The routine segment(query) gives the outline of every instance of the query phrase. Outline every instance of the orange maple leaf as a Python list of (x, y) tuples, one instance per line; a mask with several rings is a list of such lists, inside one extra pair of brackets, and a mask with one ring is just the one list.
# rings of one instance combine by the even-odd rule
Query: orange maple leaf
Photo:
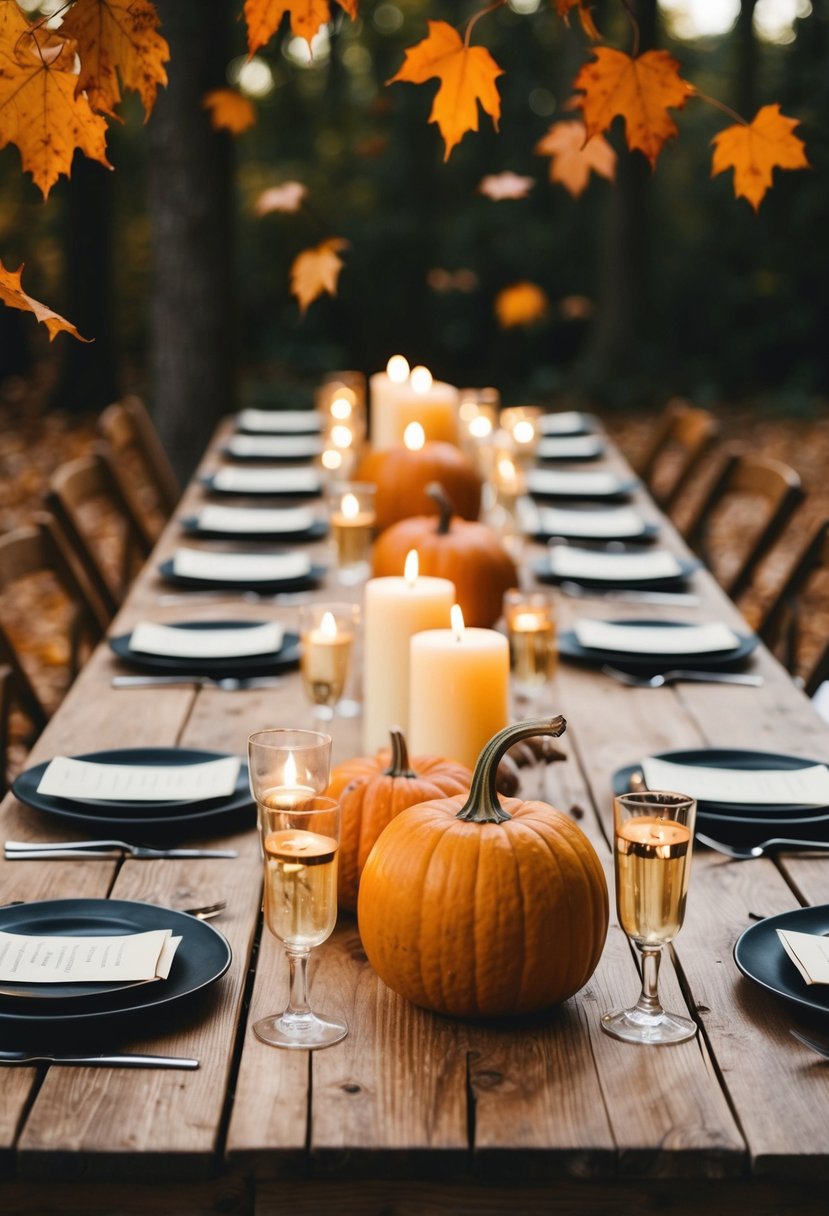
[[(248, 31), (248, 48), (250, 56), (268, 42), (278, 29), (286, 13), (290, 15), (290, 28), (295, 35), (302, 37), (310, 44), (322, 25), (330, 21), (331, 17), (329, 0), (245, 0), (244, 15)], [(340, 0), (340, 5), (353, 20), (357, 18), (359, 0)]]
[(628, 148), (641, 150), (653, 168), (659, 153), (667, 140), (677, 134), (677, 127), (668, 113), (668, 108), (682, 108), (694, 91), (692, 86), (679, 76), (679, 63), (664, 50), (650, 50), (635, 58), (613, 48), (599, 47), (594, 52), (596, 58), (582, 67), (573, 86), (584, 94), (580, 99), (588, 139), (608, 129), (616, 115), (624, 118)]
[(745, 197), (756, 211), (773, 181), (773, 168), (796, 169), (811, 167), (805, 155), (805, 144), (793, 132), (800, 121), (783, 116), (777, 103), (763, 106), (750, 124), (734, 124), (715, 136), (713, 140), (715, 147), (712, 163), (712, 177), (733, 167), (735, 197)]
[(159, 85), (166, 85), (167, 77), (164, 65), (170, 59), (168, 42), (157, 32), (161, 22), (151, 0), (76, 0), (65, 16), (61, 30), (77, 41), (81, 64), (77, 93), (85, 92), (92, 108), (116, 118), (115, 108), (122, 100), (122, 87), (139, 93), (147, 119), (152, 111)]
[(56, 32), (27, 25), (22, 31), (12, 12), (10, 1), (5, 0), (0, 21), (0, 148), (11, 142), (19, 148), (24, 172), (30, 172), (45, 198), (60, 175), (69, 176), (75, 148), (111, 169), (106, 154), (106, 123), (103, 117), (93, 112), (85, 96), (76, 94), (75, 43)]
[(235, 89), (227, 88), (218, 88), (205, 94), (201, 103), (209, 111), (212, 127), (217, 130), (225, 129), (234, 134), (240, 134), (256, 123), (256, 111), (251, 101)]
[(303, 251), (296, 257), (291, 266), (291, 291), (299, 301), (300, 311), (304, 314), (310, 304), (325, 291), (332, 297), (336, 295), (339, 275), (344, 265), (343, 261), (337, 254), (348, 247), (348, 242), (344, 238), (327, 238), (317, 246)]
[(585, 33), (591, 40), (598, 40), (600, 35), (593, 19), (592, 14), (586, 4), (586, 0), (555, 0), (555, 5), (558, 13), (569, 25), (569, 11), (577, 7), (580, 20)]
[(549, 299), (541, 287), (529, 281), (521, 281), (502, 289), (495, 298), (494, 309), (499, 325), (503, 328), (529, 326), (549, 311)]
[(445, 143), (445, 161), (466, 132), (478, 130), (478, 102), (490, 116), (497, 131), (500, 115), (500, 98), (494, 81), (504, 73), (485, 48), (466, 46), (457, 31), (447, 23), (440, 21), (428, 21), (428, 37), (406, 50), (403, 66), (388, 83), (403, 81), (419, 84), (436, 77), (442, 82), (435, 96), (429, 121), (437, 124)]
[(585, 125), (579, 120), (566, 120), (551, 125), (547, 133), (535, 146), (536, 154), (550, 156), (549, 175), (551, 182), (560, 182), (573, 197), (579, 197), (586, 188), (592, 171), (612, 181), (615, 177), (617, 157), (615, 151), (603, 135), (597, 135), (586, 141)]
[(5, 305), (19, 310), (32, 312), (40, 322), (47, 326), (51, 342), (59, 332), (64, 331), (69, 333), (77, 339), (84, 342), (89, 341), (80, 335), (75, 326), (42, 303), (29, 296), (22, 288), (21, 277), (23, 269), (22, 264), (17, 271), (7, 271), (0, 261), (0, 299)]

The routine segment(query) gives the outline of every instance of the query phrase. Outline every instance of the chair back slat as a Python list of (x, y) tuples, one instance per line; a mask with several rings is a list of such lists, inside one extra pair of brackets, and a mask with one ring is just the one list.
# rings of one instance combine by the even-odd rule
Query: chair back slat
[(171, 515), (181, 497), (181, 489), (165, 450), (146, 408), (138, 397), (131, 396), (106, 408), (100, 416), (98, 425), (101, 433), (117, 455), (130, 451), (136, 453), (143, 468), (146, 480), (152, 486), (159, 508), (167, 519)]
[[(658, 419), (650, 445), (639, 466), (640, 475), (661, 507), (668, 512), (673, 507), (718, 436), (720, 428), (717, 419), (709, 412), (680, 399), (675, 399), (669, 402)], [(667, 465), (671, 470), (667, 483), (663, 482), (662, 473)]]

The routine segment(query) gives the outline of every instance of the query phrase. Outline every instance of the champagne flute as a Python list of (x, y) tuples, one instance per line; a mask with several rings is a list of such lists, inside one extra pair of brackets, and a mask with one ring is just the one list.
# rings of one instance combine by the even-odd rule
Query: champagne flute
[(685, 912), (696, 811), (696, 800), (682, 794), (647, 790), (622, 795), (614, 799), (614, 850), (617, 912), (620, 926), (633, 941), (642, 955), (642, 991), (635, 1006), (605, 1014), (601, 1020), (603, 1031), (625, 1041), (647, 1044), (671, 1044), (692, 1038), (696, 1033), (695, 1022), (664, 1010), (658, 996), (658, 970), (663, 946), (672, 941), (682, 926)]
[(331, 735), (302, 729), (267, 728), (253, 733), (248, 739), (249, 781), (252, 794), (257, 806), (257, 822), (261, 834), (263, 825), (262, 808), (289, 810), (326, 791), (330, 780)]
[(341, 700), (347, 681), (359, 616), (359, 607), (351, 603), (316, 603), (301, 607), (299, 628), (301, 647), (300, 669), (305, 690), (312, 705), (313, 716), (320, 725), (330, 722), (334, 714), (334, 706)]

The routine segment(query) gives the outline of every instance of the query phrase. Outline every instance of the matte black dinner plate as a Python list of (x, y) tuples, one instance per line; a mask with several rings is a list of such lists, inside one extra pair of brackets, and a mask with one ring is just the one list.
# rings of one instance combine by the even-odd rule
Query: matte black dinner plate
[[(545, 542), (554, 537), (561, 537), (565, 539), (586, 543), (599, 542), (605, 544), (609, 542), (631, 542), (640, 543), (654, 541), (659, 534), (660, 528), (658, 524), (643, 522), (643, 527), (640, 532), (621, 536), (616, 535), (610, 536), (593, 535), (586, 537), (565, 528), (552, 531), (541, 528), (529, 531), (528, 535), (541, 542)], [(585, 511), (584, 515), (589, 515), (590, 511)]]
[(224, 488), (215, 486), (215, 474), (209, 474), (201, 478), (201, 484), (211, 493), (223, 497), (228, 496), (236, 498), (288, 499), (298, 501), (319, 498), (323, 492), (322, 480), (312, 489), (271, 488), (266, 490)]
[[(241, 764), (234, 791), (230, 796), (202, 801), (136, 802), (119, 802), (99, 800), (84, 802), (38, 793), (37, 788), (48, 764), (44, 761), (24, 771), (13, 782), (12, 791), (21, 802), (39, 811), (85, 826), (98, 834), (103, 830), (114, 832), (138, 843), (149, 843), (160, 835), (205, 833), (230, 817), (239, 820), (239, 826), (247, 826), (243, 812), (251, 812), (253, 804), (249, 788), (247, 764)], [(225, 757), (227, 753), (183, 748), (144, 747), (131, 749), (118, 749), (82, 754), (75, 758), (104, 764), (169, 765), (204, 762)]]
[(563, 441), (582, 437), (572, 434), (546, 435), (541, 437), (537, 454), (538, 466), (544, 468), (562, 463), (587, 463), (600, 459), (605, 455), (606, 449), (605, 443), (598, 438), (594, 448), (586, 452), (571, 452), (563, 451), (559, 453), (543, 450), (545, 444), (552, 446), (557, 441)]
[(319, 585), (327, 572), (327, 567), (317, 564), (312, 564), (307, 575), (295, 578), (260, 580), (241, 580), (198, 578), (179, 575), (174, 572), (174, 563), (172, 558), (161, 563), (158, 570), (164, 580), (174, 585), (192, 589), (256, 591), (267, 594), (311, 589)]
[[(294, 466), (311, 465), (319, 456), (320, 452), (306, 452), (297, 454), (283, 453), (238, 453), (228, 446), (223, 446), (220, 450), (223, 459), (234, 463), (256, 465), (289, 465)], [(267, 436), (271, 438), (288, 438), (288, 436)], [(290, 438), (299, 438), (304, 436), (297, 435)]]
[[(182, 937), (167, 979), (146, 984), (110, 985), (75, 984), (67, 985), (20, 985), (19, 996), (0, 995), (0, 1025), (24, 1026), (72, 1023), (150, 1010), (183, 999), (213, 983), (226, 972), (232, 959), (229, 943), (212, 925), (179, 911), (133, 901), (102, 899), (66, 899), (36, 902), (0, 909), (0, 929), (12, 933), (61, 937), (121, 935), (165, 928)], [(55, 994), (56, 987), (64, 990), (62, 994)]]
[[(160, 655), (131, 650), (130, 646), (131, 634), (108, 638), (111, 650), (124, 662), (143, 670), (176, 675), (202, 675), (218, 679), (224, 677), (244, 677), (278, 673), (297, 668), (300, 656), (299, 637), (296, 633), (285, 632), (281, 648), (274, 652), (228, 658), (188, 658)], [(209, 621), (177, 622), (171, 627), (189, 630), (225, 630), (257, 627), (267, 622), (251, 620)]]
[[(598, 419), (593, 415), (579, 412), (573, 419), (572, 425), (564, 430), (545, 430), (545, 420), (554, 419), (558, 415), (554, 412), (543, 415), (539, 421), (538, 430), (540, 435), (544, 438), (556, 438), (590, 434), (597, 430), (599, 426)], [(572, 411), (561, 411), (569, 414)]]
[[(283, 435), (287, 436), (316, 435), (320, 433), (324, 426), (324, 421), (316, 410), (307, 409), (308, 419), (307, 424), (298, 429), (292, 428), (280, 429), (280, 411), (276, 410), (270, 411), (273, 425), (267, 429), (255, 428), (246, 428), (243, 423), (243, 413), (238, 414), (236, 418), (236, 428), (238, 433), (256, 435)], [(297, 410), (291, 410), (291, 414), (297, 414)]]
[(540, 500), (563, 501), (620, 501), (629, 498), (631, 494), (640, 484), (637, 478), (617, 478), (609, 489), (603, 491), (589, 490), (551, 491), (543, 489), (533, 489), (532, 485), (528, 482), (528, 492), (532, 497)]
[(688, 623), (655, 619), (619, 619), (607, 623), (636, 627), (659, 628), (665, 631), (665, 649), (657, 653), (639, 654), (628, 651), (617, 651), (585, 647), (579, 642), (575, 630), (563, 631), (558, 638), (558, 653), (569, 660), (596, 665), (607, 664), (640, 672), (666, 670), (668, 665), (680, 668), (706, 670), (732, 667), (739, 664), (751, 654), (759, 643), (759, 638), (754, 634), (738, 635), (739, 643), (734, 649), (690, 654), (669, 649), (673, 638), (689, 627)]
[(549, 557), (547, 556), (533, 563), (533, 571), (537, 579), (542, 583), (558, 585), (564, 582), (572, 582), (589, 589), (621, 589), (628, 590), (671, 589), (680, 587), (691, 573), (701, 567), (701, 561), (694, 559), (678, 558), (678, 573), (672, 576), (647, 579), (602, 579), (575, 577), (571, 575), (554, 573), (550, 568)]
[(298, 542), (309, 542), (324, 539), (328, 532), (328, 525), (324, 520), (316, 519), (308, 529), (292, 532), (283, 531), (265, 532), (244, 532), (224, 530), (212, 530), (201, 528), (197, 516), (187, 516), (179, 520), (180, 525), (185, 534), (205, 539), (228, 540), (243, 542), (291, 543)]
[(735, 943), (733, 954), (736, 965), (745, 976), (774, 994), (803, 1007), (823, 1013), (829, 1012), (829, 986), (819, 984), (808, 985), (803, 979), (777, 936), (777, 929), (821, 935), (829, 934), (829, 904), (795, 909), (763, 920), (748, 927)]

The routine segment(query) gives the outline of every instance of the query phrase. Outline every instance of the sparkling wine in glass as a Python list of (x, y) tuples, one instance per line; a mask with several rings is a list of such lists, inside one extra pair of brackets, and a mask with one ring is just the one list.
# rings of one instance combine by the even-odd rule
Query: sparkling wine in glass
[(611, 1012), (601, 1017), (602, 1028), (609, 1034), (626, 1041), (649, 1044), (664, 1044), (684, 1041), (696, 1035), (695, 1022), (662, 1009), (658, 994), (658, 974), (662, 947), (672, 941), (681, 928), (685, 914), (696, 810), (696, 801), (682, 794), (656, 791), (644, 791), (618, 796), (614, 801), (614, 850), (617, 912), (620, 925), (642, 954), (642, 990), (636, 1004), (628, 1009)]

